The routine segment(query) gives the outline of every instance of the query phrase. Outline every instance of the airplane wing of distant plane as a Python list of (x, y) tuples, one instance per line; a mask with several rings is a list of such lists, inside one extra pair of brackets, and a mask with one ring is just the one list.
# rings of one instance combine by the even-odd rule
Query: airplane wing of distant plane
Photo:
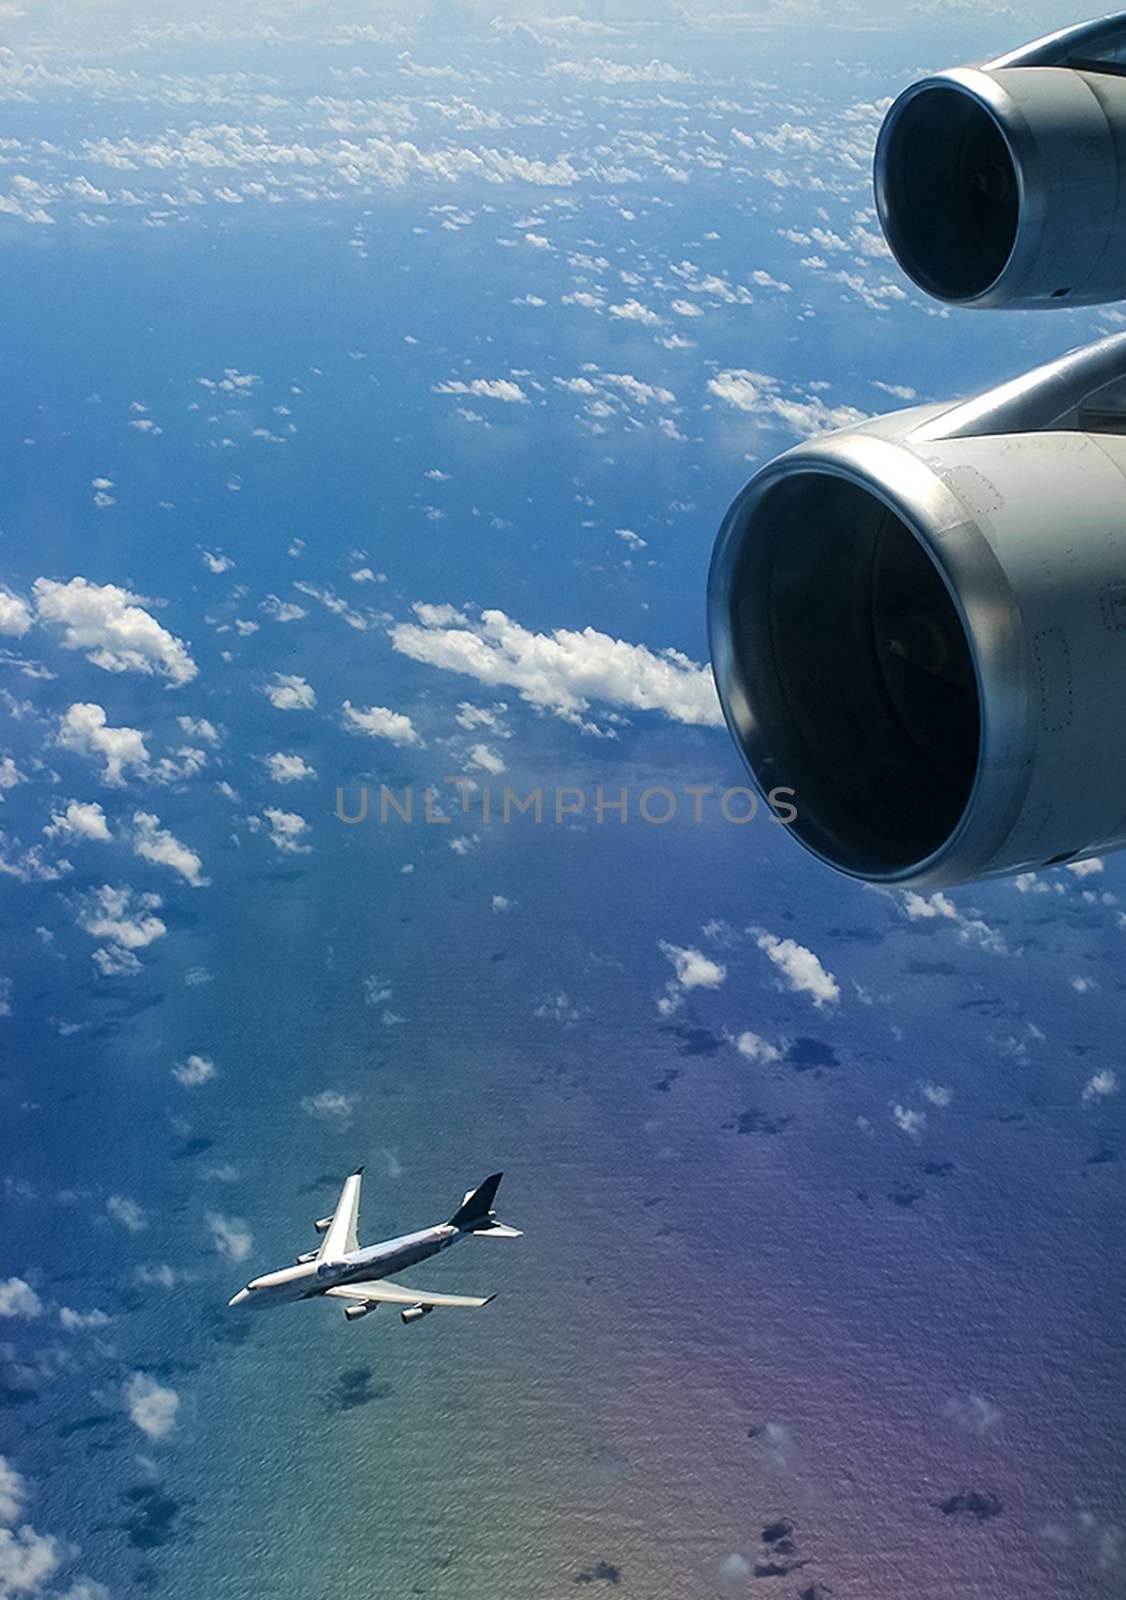
[(363, 1302), (388, 1303), (408, 1308), (412, 1306), (478, 1308), (487, 1305), (495, 1296), (477, 1297), (417, 1291), (403, 1285), (381, 1280), (335, 1286), (325, 1291), (326, 1295)]
[(362, 1165), (346, 1179), (336, 1208), (332, 1216), (316, 1224), (317, 1231), (324, 1235), (317, 1255), (317, 1259), (335, 1261), (358, 1249), (357, 1225), (363, 1169)]

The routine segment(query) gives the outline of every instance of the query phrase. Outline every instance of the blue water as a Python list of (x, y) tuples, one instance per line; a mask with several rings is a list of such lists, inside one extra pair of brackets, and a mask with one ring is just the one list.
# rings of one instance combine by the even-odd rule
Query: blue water
[[(406, 659), (387, 637), (417, 601), (500, 608), (532, 631), (585, 627), (704, 660), (703, 578), (716, 520), (753, 463), (792, 440), (719, 405), (706, 382), (722, 366), (829, 384), (828, 403), (882, 407), (873, 376), (934, 396), (969, 389), (1092, 332), (1094, 317), (1029, 324), (986, 318), (971, 341), (912, 301), (876, 315), (800, 268), (779, 226), (843, 225), (866, 191), (860, 167), (839, 190), (777, 189), (751, 175), (586, 183), (566, 196), (470, 183), (306, 205), (207, 207), (168, 228), (9, 225), (0, 236), (7, 299), (2, 574), (13, 590), (78, 574), (143, 594), (200, 667), (192, 684), (101, 670), (39, 628), (8, 645), (55, 676), (9, 667), (4, 744), (28, 779), (5, 793), (4, 831), (32, 845), (61, 800), (99, 800), (118, 842), (45, 847), (74, 866), (55, 882), (5, 880), (3, 970), (12, 980), (0, 1087), (1, 1273), (32, 1285), (42, 1313), (0, 1326), (0, 1451), (26, 1481), (31, 1524), (78, 1547), (47, 1592), (63, 1593), (72, 1568), (125, 1595), (559, 1597), (575, 1585), (671, 1600), (749, 1592), (821, 1600), (1121, 1594), (1123, 1102), (1083, 1090), (1120, 1061), (1123, 868), (955, 893), (959, 916), (911, 920), (900, 901), (825, 875), (768, 821), (643, 824), (340, 823), (336, 788), (440, 785), (474, 742), (454, 722), (459, 703), (507, 707), (502, 786), (727, 787), (741, 781), (724, 733), (641, 712), (601, 740), (497, 687)], [(289, 1262), (356, 1162), (368, 1162), (360, 1235), (367, 1242), (445, 1218), (468, 1186), (503, 1168), (499, 1211), (525, 1238), (465, 1246), (420, 1284), (499, 1296), (487, 1309), (403, 1328), (387, 1310), (352, 1328), (328, 1305), (240, 1318), (225, 1303), (248, 1276)], [(683, 321), (694, 347), (663, 350), (648, 329), (568, 306), (567, 251), (601, 254), (610, 299), (675, 297), (671, 265), (689, 257), (736, 280), (758, 266), (798, 289)], [(173, 784), (100, 785), (97, 765), (55, 744), (58, 715), (86, 699), (146, 734), (154, 760), (184, 744), (177, 716), (208, 717), (222, 733), (203, 773)], [(99, 977), (78, 919), (84, 895), (105, 882), (161, 895), (166, 930), (131, 977)], [(708, 106), (716, 85), (613, 110), (589, 87), (550, 101), (576, 149), (598, 143), (594, 117), (722, 134), (737, 116)], [(641, 404), (592, 433), (555, 380), (587, 364), (672, 389), (681, 441), (660, 438)], [(139, 808), (198, 851), (211, 884), (195, 890), (123, 844)], [(761, 929), (815, 951), (840, 990), (825, 1006), (788, 987), (755, 942)], [(344, 699), (410, 715), (421, 744), (359, 740), (340, 724)], [(173, 1427), (152, 1439), (129, 1417), (126, 1386), (139, 1371), (179, 1397)], [(658, 1009), (673, 971), (661, 941), (724, 964), (726, 980)], [(834, 114), (887, 79), (858, 56), (833, 91), (803, 78), (804, 112)], [(534, 398), (525, 407), (435, 394), (436, 384), (516, 373)], [(311, 854), (281, 854), (249, 821), (273, 804), (306, 818)], [(276, 671), (308, 678), (316, 710), (276, 712), (262, 690)], [(275, 750), (302, 755), (316, 779), (272, 785), (262, 761)], [(73, 129), (74, 107), (22, 110), (21, 136)], [(534, 207), (553, 252), (497, 246)], [(342, 594), (369, 625), (355, 630), (293, 582)], [(215, 1061), (214, 1079), (187, 1090), (171, 1074), (193, 1052)], [(253, 1242), (239, 1260), (216, 1250), (214, 1217)], [(798, 116), (784, 87), (762, 97), (764, 126)], [(245, 396), (203, 389), (229, 369), (259, 377)], [(104, 1326), (64, 1329), (61, 1307), (107, 1314)], [(270, 593), (308, 612), (286, 624), (260, 609)], [(473, 225), (443, 231), (432, 205), (471, 211)], [(751, 1061), (734, 1044), (750, 1030), (776, 1057)], [(95, 477), (112, 479), (115, 506), (92, 504)], [(341, 1097), (326, 1118), (302, 1106), (324, 1092)], [(527, 145), (550, 157), (559, 141), (537, 128)], [(648, 541), (634, 556), (613, 531), (624, 526)], [(199, 546), (236, 563), (211, 574)], [(645, 289), (611, 280), (642, 265)], [(352, 585), (361, 564), (387, 581)]]

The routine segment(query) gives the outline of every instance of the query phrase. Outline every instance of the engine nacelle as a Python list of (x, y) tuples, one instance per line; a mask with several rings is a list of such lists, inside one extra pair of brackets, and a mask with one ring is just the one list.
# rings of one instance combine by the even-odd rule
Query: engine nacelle
[(434, 1310), (432, 1306), (419, 1304), (403, 1309), (400, 1314), (402, 1323), (406, 1325), (417, 1321), (430, 1314)]
[(316, 1220), (313, 1225), (314, 1231), (318, 1234), (324, 1234), (329, 1228), (334, 1220), (332, 1214), (330, 1216)]
[(825, 862), (858, 880), (931, 888), (1078, 859), (1126, 844), (1126, 403), (1126, 335), (1115, 335), (956, 407), (917, 407), (802, 444), (763, 467), (735, 500), (718, 535), (709, 578), (709, 627), (713, 668), (727, 724), (760, 791), (790, 787), (797, 814), (788, 830)]
[(1069, 29), (984, 65), (944, 71), (913, 84), (893, 103), (880, 130), (875, 157), (875, 198), (885, 236), (901, 268), (926, 292), (949, 303), (973, 307), (1065, 307), (1126, 298), (1126, 76), (1122, 75), (1126, 17), (1119, 16)]
[(368, 1315), (377, 1308), (377, 1302), (367, 1302), (349, 1306), (344, 1309), (344, 1317), (348, 1323), (357, 1321)]

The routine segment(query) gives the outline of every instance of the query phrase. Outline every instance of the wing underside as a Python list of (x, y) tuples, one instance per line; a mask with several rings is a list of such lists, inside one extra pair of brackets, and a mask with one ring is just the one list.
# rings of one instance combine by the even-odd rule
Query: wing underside
[(357, 1227), (363, 1168), (360, 1167), (346, 1179), (335, 1211), (330, 1224), (324, 1235), (317, 1256), (318, 1260), (335, 1261), (358, 1249)]
[(477, 1297), (418, 1291), (403, 1285), (382, 1280), (334, 1286), (326, 1291), (326, 1295), (361, 1302), (387, 1303), (403, 1307), (413, 1306), (459, 1308), (479, 1308), (488, 1304), (495, 1296)]

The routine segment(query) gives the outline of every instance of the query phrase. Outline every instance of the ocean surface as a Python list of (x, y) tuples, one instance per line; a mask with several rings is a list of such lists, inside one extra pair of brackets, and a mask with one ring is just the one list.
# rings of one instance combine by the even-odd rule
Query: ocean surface
[[(501, 146), (526, 129), (528, 160), (609, 150), (599, 173), (564, 187), (461, 175), (369, 191), (293, 195), (281, 155), (272, 206), (247, 188), (261, 169), (191, 170), (132, 150), (130, 170), (96, 159), (96, 139), (189, 138), (201, 105), (76, 90), (13, 107), (14, 168), (59, 188), (51, 227), (0, 216), (5, 305), (3, 583), (30, 599), (37, 579), (119, 586), (184, 647), (198, 670), (182, 682), (148, 635), (125, 663), (42, 618), (5, 640), (0, 1452), (23, 1483), (19, 1518), (0, 1516), (0, 1595), (550, 1600), (588, 1589), (650, 1600), (1108, 1600), (1125, 1592), (1122, 998), (1126, 867), (984, 885), (914, 902), (829, 876), (766, 818), (725, 821), (717, 797), (744, 779), (706, 698), (703, 587), (711, 539), (731, 494), (760, 460), (824, 423), (820, 405), (869, 412), (904, 402), (872, 384), (911, 386), (922, 399), (973, 390), (1103, 327), (1095, 313), (1016, 323), (986, 315), (967, 334), (904, 292), (875, 301), (809, 264), (817, 229), (873, 228), (860, 156), (833, 160), (794, 131), (855, 128), (862, 151), (879, 117), (870, 107), (948, 40), (878, 50), (862, 35), (781, 77), (761, 41), (753, 90), (725, 77), (722, 59), (676, 56), (690, 82), (551, 85), (498, 41), (489, 82), (459, 87), (501, 120)], [(289, 1263), (350, 1170), (366, 1162), (360, 1236), (365, 1243), (444, 1219), (486, 1173), (504, 1170), (497, 1210), (519, 1241), (474, 1241), (414, 1274), (420, 1287), (495, 1294), (481, 1313), (441, 1313), (404, 1328), (387, 1307), (355, 1326), (327, 1303), (258, 1316), (227, 1310), (247, 1277)], [(109, 727), (139, 730), (148, 752), (117, 781), (95, 746), (66, 741), (69, 709), (96, 704)], [(294, 140), (333, 55), (270, 57)], [(483, 785), (497, 807), (505, 787), (547, 796), (544, 822), (481, 817)], [(84, 227), (65, 194), (63, 155), (113, 198)], [(23, 1523), (54, 1544), (42, 1580), (3, 1564)], [(653, 659), (673, 662), (676, 692), (646, 708), (627, 685)], [(59, 830), (69, 799), (103, 807), (109, 838)], [(137, 847), (157, 823), (196, 858), (155, 859)], [(129, 891), (99, 944), (92, 909), (104, 885)], [(183, 184), (243, 185), (243, 204), (183, 199)], [(365, 737), (345, 708), (385, 708), (396, 736)], [(377, 815), (380, 786), (415, 793), (415, 819)], [(901, 281), (888, 261), (858, 252), (863, 289)], [(654, 788), (678, 798), (667, 824), (646, 822), (637, 805)], [(503, 659), (489, 645), (487, 612), (517, 628)], [(315, 698), (296, 708), (272, 700), (282, 674)], [(551, 651), (556, 629), (578, 637), (566, 672)], [(300, 757), (306, 775), (271, 777), (270, 756)], [(553, 796), (579, 790), (584, 806), (556, 822)], [(463, 814), (449, 775), (473, 772)], [(594, 813), (627, 790), (629, 817)]]

